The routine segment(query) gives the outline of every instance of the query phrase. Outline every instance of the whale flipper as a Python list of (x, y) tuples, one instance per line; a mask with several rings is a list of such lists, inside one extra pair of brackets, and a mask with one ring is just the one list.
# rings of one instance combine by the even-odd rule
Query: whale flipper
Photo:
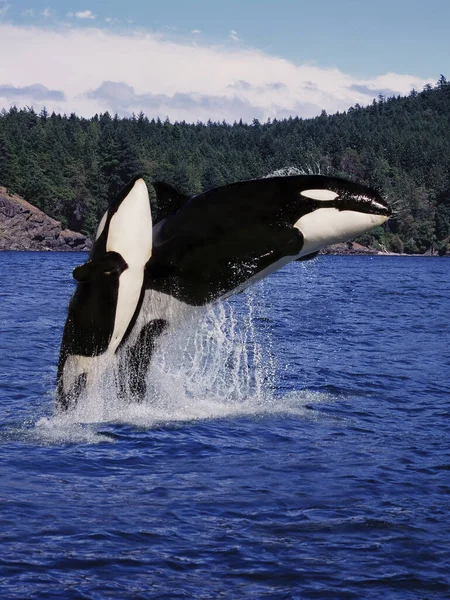
[(123, 395), (127, 396), (129, 391), (134, 400), (142, 401), (145, 395), (146, 389), (146, 376), (159, 336), (163, 333), (167, 326), (167, 322), (163, 319), (154, 319), (146, 324), (140, 331), (136, 341), (129, 345), (124, 349), (120, 358), (119, 371), (119, 386)]
[(128, 266), (122, 256), (116, 252), (107, 252), (104, 256), (85, 263), (77, 267), (73, 271), (73, 277), (79, 282), (85, 282), (104, 275), (110, 275), (115, 274), (120, 275)]

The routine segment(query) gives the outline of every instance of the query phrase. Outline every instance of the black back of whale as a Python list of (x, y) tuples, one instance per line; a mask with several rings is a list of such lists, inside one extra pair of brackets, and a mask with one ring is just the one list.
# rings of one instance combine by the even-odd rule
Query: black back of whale
[[(195, 305), (202, 305), (231, 292), (246, 281), (285, 257), (295, 257), (301, 252), (304, 241), (302, 233), (294, 225), (302, 216), (318, 208), (318, 201), (299, 195), (302, 190), (324, 188), (339, 191), (340, 199), (337, 208), (355, 209), (350, 200), (345, 204), (346, 191), (350, 194), (370, 195), (383, 203), (377, 192), (368, 188), (339, 178), (301, 175), (288, 177), (278, 177), (240, 182), (214, 189), (188, 199), (165, 184), (155, 184), (158, 205), (162, 205), (157, 214), (166, 215), (165, 204), (178, 206), (177, 211), (153, 226), (153, 250), (151, 259), (147, 264), (145, 286), (171, 295), (184, 302)], [(327, 202), (327, 207), (332, 207), (334, 202)]]

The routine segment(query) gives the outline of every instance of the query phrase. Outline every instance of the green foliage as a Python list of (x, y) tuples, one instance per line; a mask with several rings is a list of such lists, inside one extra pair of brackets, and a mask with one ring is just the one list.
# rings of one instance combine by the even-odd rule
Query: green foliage
[(143, 114), (122, 119), (106, 113), (88, 119), (50, 114), (44, 109), (38, 116), (32, 108), (19, 110), (14, 107), (0, 114), (0, 184), (19, 194), (71, 228), (91, 234), (112, 197), (133, 175), (140, 173), (149, 181), (164, 180), (186, 193), (193, 194), (234, 181), (264, 176), (279, 169), (292, 166), (302, 170), (346, 176), (381, 189), (395, 208), (395, 215), (386, 225), (358, 239), (362, 243), (399, 252), (424, 252), (431, 247), (446, 248), (450, 233), (450, 84), (442, 75), (434, 87), (427, 85), (422, 92), (412, 91), (408, 97), (386, 98), (381, 96), (365, 109), (357, 105), (346, 112), (328, 116), (325, 112), (313, 119), (292, 118), (263, 123), (256, 119), (247, 125), (240, 121), (232, 125), (214, 122), (191, 124), (149, 119)]
[(400, 237), (396, 234), (395, 234), (391, 236), (389, 246), (390, 246), (390, 250), (395, 253), (402, 254), (404, 251), (404, 246), (403, 242)]

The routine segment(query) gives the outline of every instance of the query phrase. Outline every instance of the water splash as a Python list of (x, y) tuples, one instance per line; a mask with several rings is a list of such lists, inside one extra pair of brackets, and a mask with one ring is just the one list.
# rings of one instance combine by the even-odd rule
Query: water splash
[[(147, 376), (147, 394), (143, 402), (137, 404), (123, 385), (119, 394), (118, 374), (116, 365), (101, 366), (102, 376), (87, 394), (81, 395), (74, 410), (38, 421), (37, 426), (47, 438), (58, 440), (66, 427), (75, 426), (73, 442), (84, 435), (91, 442), (91, 431), (85, 426), (103, 423), (123, 423), (146, 427), (177, 422), (221, 418), (243, 415), (259, 415), (279, 413), (305, 414), (305, 405), (324, 401), (325, 395), (306, 391), (293, 393), (280, 397), (275, 394), (277, 366), (272, 352), (270, 332), (260, 324), (267, 318), (264, 297), (264, 283), (259, 283), (241, 296), (200, 308), (180, 308), (180, 303), (172, 298), (162, 300), (164, 305), (155, 308), (162, 312), (157, 319), (169, 314), (176, 325), (164, 333), (158, 341)], [(317, 163), (313, 168), (289, 166), (270, 173), (266, 177), (314, 174), (319, 174), (322, 168)], [(155, 315), (143, 315), (145, 321), (151, 320)], [(148, 306), (154, 307), (154, 303), (146, 302)]]
[(145, 400), (139, 405), (133, 402), (130, 393), (119, 392), (117, 367), (113, 364), (100, 368), (103, 374), (87, 393), (80, 396), (76, 408), (68, 413), (54, 416), (60, 422), (69, 421), (87, 423), (108, 422), (147, 415), (153, 418), (177, 418), (181, 413), (185, 419), (198, 415), (198, 401), (211, 401), (221, 405), (239, 404), (251, 398), (261, 403), (266, 394), (270, 393), (274, 367), (270, 354), (270, 345), (262, 344), (261, 333), (255, 323), (255, 293), (250, 293), (239, 301), (233, 300), (213, 304), (201, 309), (187, 310), (175, 326), (168, 329), (158, 341), (147, 377), (147, 392)]
[(301, 169), (297, 167), (293, 166), (288, 166), (276, 170), (264, 176), (265, 178), (278, 177), (283, 177), (301, 175), (305, 175), (310, 174), (309, 169)]
[(76, 443), (84, 440), (89, 443), (109, 440), (103, 431), (97, 440), (95, 430), (99, 424), (127, 424), (147, 428), (184, 422), (242, 416), (259, 416), (278, 413), (305, 414), (307, 403), (323, 401), (322, 395), (303, 392), (288, 395), (283, 398), (276, 397), (276, 362), (272, 352), (263, 283), (258, 285), (239, 297), (186, 312), (178, 325), (161, 336), (147, 376), (147, 393), (143, 402), (136, 404), (128, 394), (118, 393), (117, 372), (113, 369), (106, 371), (103, 378), (91, 389), (88, 395), (81, 396), (75, 410), (40, 419), (36, 425), (36, 433), (47, 443), (66, 441)]
[(262, 331), (257, 327), (258, 311), (255, 293), (252, 289), (238, 304), (234, 301), (219, 302), (206, 307), (200, 317), (193, 315), (179, 327), (169, 333), (152, 363), (149, 375), (148, 383), (154, 387), (154, 395), (158, 398), (172, 400), (175, 395), (184, 402), (200, 398), (212, 398), (223, 404), (241, 403), (250, 398), (263, 402), (272, 389), (275, 367), (270, 348), (270, 343), (266, 345), (262, 337)]

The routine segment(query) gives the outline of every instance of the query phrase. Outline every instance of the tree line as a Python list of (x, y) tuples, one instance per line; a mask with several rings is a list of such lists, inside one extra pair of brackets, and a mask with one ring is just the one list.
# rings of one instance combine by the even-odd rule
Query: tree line
[(420, 92), (414, 90), (406, 97), (379, 97), (366, 107), (356, 105), (345, 112), (308, 119), (292, 118), (247, 124), (240, 121), (232, 124), (212, 122), (194, 124), (149, 118), (142, 113), (126, 118), (111, 115), (107, 112), (88, 119), (72, 115), (49, 114), (45, 109), (38, 114), (32, 108), (3, 110), (0, 114), (0, 184), (23, 197), (71, 229), (92, 235), (101, 216), (115, 193), (137, 172), (149, 181), (164, 180), (185, 193), (195, 194), (210, 188), (240, 180), (261, 177), (287, 167), (319, 173), (343, 176), (375, 187), (383, 192), (395, 209), (395, 215), (387, 224), (362, 238), (362, 243), (398, 252), (422, 253), (433, 247), (436, 251), (446, 249), (450, 236), (450, 83), (442, 76), (434, 86), (428, 85)]

